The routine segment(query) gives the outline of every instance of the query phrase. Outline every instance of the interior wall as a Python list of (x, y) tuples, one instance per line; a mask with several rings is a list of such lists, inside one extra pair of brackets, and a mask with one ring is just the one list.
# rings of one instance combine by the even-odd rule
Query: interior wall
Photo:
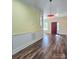
[(25, 5), (21, 2), (16, 0), (13, 0), (12, 3), (13, 4), (12, 7), (12, 30), (13, 28), (12, 33), (14, 35), (21, 34), (31, 32), (36, 32), (40, 31), (40, 12), (36, 10), (35, 10), (31, 7), (27, 5)]
[(42, 34), (41, 30), (40, 29), (40, 11), (39, 11), (32, 7), (27, 5), (26, 3), (26, 5), (23, 3), (19, 1), (21, 0), (16, 1), (18, 0), (13, 0), (12, 3), (13, 4), (12, 7), (12, 36), (13, 34), (12, 39), (12, 55), (13, 55), (25, 48), (32, 44), (41, 39), (43, 35)]
[(61, 34), (67, 34), (67, 18), (66, 17), (62, 17), (61, 19), (60, 17), (59, 24), (59, 29), (58, 33)]
[(51, 33), (51, 22), (58, 22), (59, 24), (59, 31), (56, 32), (59, 34), (67, 34), (67, 17), (65, 16), (63, 17), (56, 17), (51, 20), (49, 20), (48, 31), (46, 32)]

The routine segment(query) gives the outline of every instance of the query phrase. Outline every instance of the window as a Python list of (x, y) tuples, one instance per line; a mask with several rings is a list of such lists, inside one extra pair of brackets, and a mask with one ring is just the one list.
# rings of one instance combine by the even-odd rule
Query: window
[(48, 30), (48, 19), (44, 19), (43, 26), (43, 30)]

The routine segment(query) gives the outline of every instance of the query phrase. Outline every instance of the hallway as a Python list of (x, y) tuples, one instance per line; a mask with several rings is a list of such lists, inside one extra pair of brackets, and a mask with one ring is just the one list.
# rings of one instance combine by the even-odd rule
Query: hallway
[(66, 38), (67, 34), (67, 7), (66, 9), (67, 5), (67, 0), (33, 0), (35, 1), (31, 0), (13, 0), (12, 3), (13, 6), (12, 11), (13, 9), (12, 14), (13, 15), (12, 22), (12, 59), (68, 59), (66, 58), (67, 50), (66, 52), (67, 48), (67, 36)]
[(66, 39), (67, 41), (66, 35), (54, 35), (48, 34), (46, 35), (45, 33), (43, 38), (44, 39), (42, 39), (31, 45), (21, 51), (14, 55), (13, 54), (13, 59), (66, 59), (67, 55), (65, 54), (67, 54), (66, 51), (67, 53), (66, 49), (67, 51), (66, 46), (66, 42), (67, 44)]

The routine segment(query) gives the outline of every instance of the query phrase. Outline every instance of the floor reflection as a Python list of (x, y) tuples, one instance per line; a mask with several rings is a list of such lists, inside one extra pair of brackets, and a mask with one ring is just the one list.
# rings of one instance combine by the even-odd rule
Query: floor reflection
[(47, 46), (49, 44), (49, 40), (47, 35), (44, 35), (43, 37), (43, 41), (41, 42), (45, 45), (43, 46)]

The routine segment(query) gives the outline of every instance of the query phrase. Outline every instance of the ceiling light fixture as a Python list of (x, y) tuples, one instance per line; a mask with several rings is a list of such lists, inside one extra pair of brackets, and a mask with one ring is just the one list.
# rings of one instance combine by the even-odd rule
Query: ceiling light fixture
[(49, 0), (50, 4), (49, 8), (50, 6), (50, 11), (48, 15), (48, 18), (51, 19), (52, 19), (54, 15), (53, 16), (51, 7), (52, 3), (52, 0)]

